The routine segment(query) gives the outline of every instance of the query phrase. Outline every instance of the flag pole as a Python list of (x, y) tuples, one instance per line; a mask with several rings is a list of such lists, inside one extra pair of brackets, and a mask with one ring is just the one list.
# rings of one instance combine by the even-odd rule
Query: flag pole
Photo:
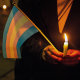
[(57, 50), (53, 44), (51, 42), (44, 34), (33, 22), (21, 9), (15, 4), (15, 0), (13, 2), (13, 5), (26, 17), (34, 26), (41, 34), (47, 41), (53, 48)]

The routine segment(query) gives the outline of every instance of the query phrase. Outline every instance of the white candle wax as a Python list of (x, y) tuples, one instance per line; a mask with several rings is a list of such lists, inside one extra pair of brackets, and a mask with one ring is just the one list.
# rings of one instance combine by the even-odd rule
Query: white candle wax
[(64, 34), (65, 38), (65, 41), (63, 47), (63, 51), (64, 55), (63, 55), (64, 57), (67, 53), (68, 47), (68, 39), (66, 34)]
[(63, 50), (64, 56), (67, 54), (68, 46), (68, 42), (64, 42)]

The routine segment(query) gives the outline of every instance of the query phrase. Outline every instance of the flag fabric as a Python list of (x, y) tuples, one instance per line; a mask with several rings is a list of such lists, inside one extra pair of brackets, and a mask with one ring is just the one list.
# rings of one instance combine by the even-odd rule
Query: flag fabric
[(2, 46), (3, 50), (3, 57), (6, 58), (21, 58), (21, 54), (20, 49), (23, 43), (34, 34), (38, 32), (38, 31), (28, 18), (23, 15), (23, 13), (14, 6), (13, 7), (11, 11), (6, 24), (5, 27), (3, 35), (3, 48)]
[(57, 7), (58, 19), (59, 31), (61, 34), (62, 32), (64, 27), (69, 14), (72, 6), (73, 0), (57, 0)]

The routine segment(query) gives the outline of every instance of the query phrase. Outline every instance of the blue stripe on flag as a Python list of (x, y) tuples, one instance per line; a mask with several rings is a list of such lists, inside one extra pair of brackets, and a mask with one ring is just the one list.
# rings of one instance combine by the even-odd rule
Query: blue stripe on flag
[(2, 47), (3, 51), (3, 55), (5, 59), (7, 57), (6, 52), (6, 43), (7, 33), (10, 26), (10, 24), (12, 20), (16, 13), (17, 13), (18, 9), (14, 6), (12, 9), (7, 21), (7, 23), (6, 23), (3, 35), (3, 45)]
[(38, 30), (33, 26), (31, 27), (23, 33), (23, 34), (18, 41), (17, 45), (17, 49), (18, 57), (21, 58), (21, 53), (20, 49), (23, 43), (34, 34), (38, 32)]

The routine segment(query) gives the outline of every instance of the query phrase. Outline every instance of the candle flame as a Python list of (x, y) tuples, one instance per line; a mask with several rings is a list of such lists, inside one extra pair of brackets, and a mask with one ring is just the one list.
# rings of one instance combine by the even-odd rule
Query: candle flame
[(64, 33), (65, 41), (66, 42), (68, 42), (68, 39), (66, 33)]

